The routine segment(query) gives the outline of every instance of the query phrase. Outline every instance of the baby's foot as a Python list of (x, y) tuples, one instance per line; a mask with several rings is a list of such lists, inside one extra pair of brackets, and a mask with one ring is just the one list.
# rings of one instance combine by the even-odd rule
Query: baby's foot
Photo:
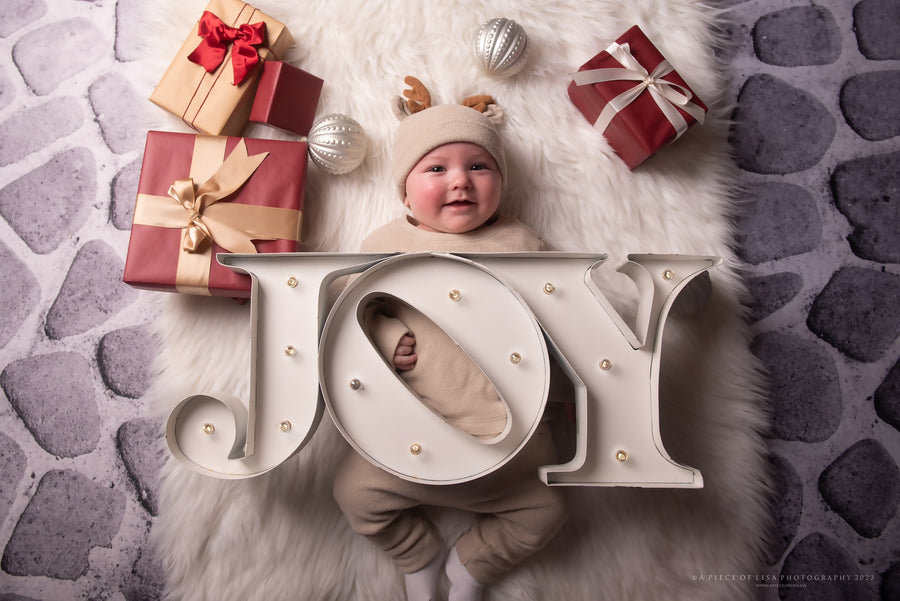
[(451, 584), (448, 601), (481, 601), (482, 597), (483, 584), (477, 581), (462, 564), (459, 558), (456, 547), (453, 547), (450, 552), (445, 569)]
[(437, 584), (439, 579), (444, 558), (444, 553), (439, 551), (426, 566), (415, 572), (411, 573), (405, 575), (405, 583), (407, 598), (408, 601), (435, 601)]

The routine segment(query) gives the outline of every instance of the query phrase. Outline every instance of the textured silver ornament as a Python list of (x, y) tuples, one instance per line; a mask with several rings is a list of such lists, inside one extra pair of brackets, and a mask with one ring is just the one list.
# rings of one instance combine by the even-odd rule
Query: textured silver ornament
[(368, 138), (362, 126), (353, 119), (343, 114), (333, 113), (324, 116), (314, 123), (307, 137), (309, 153), (314, 163), (327, 172), (334, 175), (346, 174), (359, 166), (366, 156), (368, 144)]
[(488, 21), (481, 26), (474, 39), (473, 50), (476, 60), (481, 68), (488, 73), (501, 77), (507, 77), (519, 72), (524, 66), (527, 58), (528, 50), (528, 40), (525, 31), (519, 24), (512, 20), (504, 18), (496, 18)]

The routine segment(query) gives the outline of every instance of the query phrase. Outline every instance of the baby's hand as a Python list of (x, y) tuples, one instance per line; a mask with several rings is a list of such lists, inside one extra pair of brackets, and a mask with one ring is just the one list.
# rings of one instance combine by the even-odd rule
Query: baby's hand
[(400, 371), (408, 371), (415, 367), (417, 360), (417, 356), (413, 352), (415, 344), (415, 338), (407, 334), (400, 339), (394, 353), (393, 362), (395, 368)]

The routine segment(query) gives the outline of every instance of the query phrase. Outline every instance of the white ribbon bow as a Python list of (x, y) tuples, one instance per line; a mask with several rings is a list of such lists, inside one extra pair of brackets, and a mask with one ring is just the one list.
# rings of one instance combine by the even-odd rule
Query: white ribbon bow
[(650, 72), (633, 57), (628, 43), (620, 44), (614, 42), (605, 50), (625, 68), (607, 68), (579, 71), (573, 75), (574, 82), (579, 86), (609, 81), (624, 80), (636, 81), (640, 83), (615, 97), (605, 105), (594, 125), (602, 131), (606, 130), (614, 116), (629, 105), (647, 89), (664, 115), (676, 130), (676, 139), (689, 129), (687, 122), (675, 107), (677, 106), (689, 114), (699, 123), (703, 123), (705, 116), (705, 109), (690, 101), (694, 94), (684, 86), (661, 79), (674, 70), (665, 59)]

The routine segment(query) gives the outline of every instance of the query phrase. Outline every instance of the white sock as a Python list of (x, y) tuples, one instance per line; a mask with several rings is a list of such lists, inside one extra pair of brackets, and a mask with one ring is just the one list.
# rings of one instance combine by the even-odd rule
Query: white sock
[(445, 568), (446, 572), (451, 584), (448, 601), (481, 601), (482, 595), (483, 584), (477, 581), (467, 570), (460, 561), (455, 545), (451, 550)]
[(436, 590), (441, 571), (443, 565), (444, 553), (438, 552), (435, 556), (427, 565), (413, 573), (405, 574), (405, 580), (406, 592), (408, 601), (435, 601), (436, 597)]

